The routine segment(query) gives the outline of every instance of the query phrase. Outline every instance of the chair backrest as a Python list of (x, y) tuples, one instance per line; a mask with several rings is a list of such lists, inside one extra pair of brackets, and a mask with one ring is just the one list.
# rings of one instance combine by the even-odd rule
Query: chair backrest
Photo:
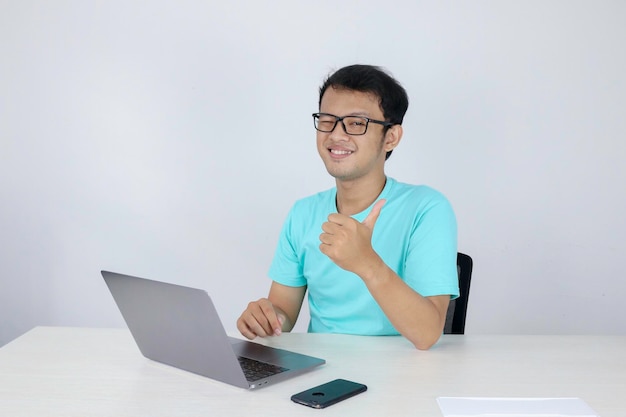
[(457, 267), (459, 283), (460, 294), (458, 298), (450, 301), (447, 313), (446, 322), (444, 328), (444, 334), (464, 334), (467, 309), (470, 287), (473, 265), (473, 261), (471, 257), (462, 253), (458, 253), (457, 258)]

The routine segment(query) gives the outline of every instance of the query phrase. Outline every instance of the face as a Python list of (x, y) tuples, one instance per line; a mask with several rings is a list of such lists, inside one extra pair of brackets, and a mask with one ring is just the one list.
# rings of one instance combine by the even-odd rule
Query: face
[[(317, 148), (329, 174), (340, 181), (350, 181), (367, 177), (384, 175), (384, 165), (386, 152), (396, 147), (401, 135), (401, 126), (394, 126), (388, 129), (387, 133), (383, 134), (384, 126), (369, 122), (366, 134), (356, 136), (347, 134), (339, 122), (332, 132), (317, 132)], [(344, 89), (337, 89), (330, 87), (325, 92), (322, 98), (320, 108), (320, 113), (326, 113), (341, 117), (350, 115), (361, 116), (377, 120), (385, 120), (376, 96), (368, 93)]]

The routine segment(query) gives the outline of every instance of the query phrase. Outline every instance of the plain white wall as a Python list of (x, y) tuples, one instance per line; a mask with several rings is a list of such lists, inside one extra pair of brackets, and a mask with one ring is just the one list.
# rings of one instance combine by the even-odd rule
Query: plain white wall
[[(0, 1), (0, 345), (37, 325), (123, 326), (120, 316), (100, 276), (101, 268), (207, 289), (213, 295), (227, 330), (234, 330), (236, 319), (248, 301), (265, 295), (270, 284), (266, 274), (282, 222), (294, 200), (333, 186), (316, 153), (311, 115), (317, 108), (317, 88), (329, 71), (351, 63), (371, 63), (388, 68), (403, 84), (411, 97), (403, 141), (387, 164), (388, 174), (402, 181), (428, 184), (444, 192), (455, 206), (459, 224), (459, 249), (473, 256), (475, 265), (466, 332), (470, 333), (625, 333), (623, 259), (625, 251), (626, 67), (626, 3), (618, 1), (458, 1), (284, 1), (34, 1)], [(306, 329), (306, 316), (296, 329)]]

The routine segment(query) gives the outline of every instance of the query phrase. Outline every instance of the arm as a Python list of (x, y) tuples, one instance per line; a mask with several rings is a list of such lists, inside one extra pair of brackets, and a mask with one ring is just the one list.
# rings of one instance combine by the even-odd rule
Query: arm
[(280, 335), (282, 331), (291, 331), (296, 321), (300, 311), (306, 290), (306, 286), (298, 287), (290, 287), (274, 282), (271, 286), (268, 298), (264, 298), (249, 303), (247, 308), (242, 314), (237, 322), (237, 326), (242, 335), (249, 339), (253, 339), (258, 336), (263, 337), (271, 335)]
[(380, 306), (396, 329), (419, 349), (428, 349), (437, 342), (443, 332), (450, 295), (445, 295), (430, 297), (423, 297), (411, 288), (376, 255), (372, 255), (373, 259), (378, 258), (376, 266), (369, 270), (358, 273), (365, 283), (374, 298)]
[(392, 269), (388, 267), (372, 247), (371, 241), (374, 225), (385, 201), (381, 200), (374, 207), (362, 224), (348, 216), (337, 214), (330, 214), (328, 221), (322, 227), (324, 232), (320, 237), (321, 242), (320, 250), (339, 266), (358, 275), (363, 280), (371, 294), (395, 328), (419, 349), (428, 349), (438, 340), (442, 333), (450, 297), (446, 295), (430, 297), (424, 297), (407, 285)]

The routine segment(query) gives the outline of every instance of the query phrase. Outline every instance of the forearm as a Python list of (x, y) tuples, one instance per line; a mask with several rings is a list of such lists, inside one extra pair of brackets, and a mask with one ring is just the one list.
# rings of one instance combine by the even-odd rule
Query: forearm
[(445, 296), (439, 297), (423, 297), (411, 288), (392, 270), (381, 260), (377, 257), (370, 261), (367, 269), (360, 275), (372, 295), (395, 328), (419, 349), (428, 349), (440, 338), (445, 322), (445, 316), (449, 299)]

